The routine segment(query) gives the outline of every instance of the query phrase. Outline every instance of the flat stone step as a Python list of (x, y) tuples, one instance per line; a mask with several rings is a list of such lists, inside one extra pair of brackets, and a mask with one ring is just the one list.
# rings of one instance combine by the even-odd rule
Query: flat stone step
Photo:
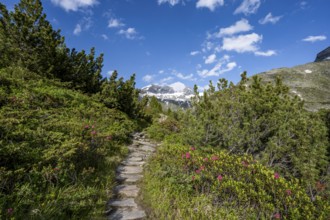
[(140, 189), (135, 185), (119, 185), (115, 187), (115, 191), (120, 195), (122, 195), (128, 197), (137, 197)]
[(154, 152), (155, 151), (155, 147), (147, 145), (144, 145), (142, 146), (138, 149), (146, 152)]
[(129, 198), (125, 199), (120, 199), (114, 200), (109, 202), (109, 206), (113, 207), (132, 208), (137, 208), (137, 205), (133, 198)]
[(138, 174), (142, 173), (143, 169), (142, 167), (138, 166), (120, 166), (117, 168), (117, 172), (119, 172), (123, 174)]
[(136, 140), (132, 142), (135, 144), (136, 144), (136, 143), (140, 145), (146, 145), (150, 146), (154, 146), (156, 145), (149, 142), (141, 140)]
[(129, 166), (142, 166), (147, 162), (143, 161), (133, 161), (125, 160), (121, 162), (121, 164)]
[(143, 161), (143, 158), (139, 156), (131, 156), (129, 157), (125, 160), (130, 161), (134, 162), (132, 161), (137, 162)]
[(131, 157), (142, 157), (142, 158), (147, 156), (149, 154), (147, 152), (141, 151), (136, 151), (132, 152), (128, 155)]
[(143, 176), (139, 174), (121, 174), (119, 175), (115, 178), (119, 181), (127, 183), (135, 183), (140, 180)]
[(137, 209), (128, 210), (122, 209), (117, 209), (116, 211), (111, 214), (108, 218), (110, 220), (137, 220), (142, 219), (146, 217), (146, 215), (145, 211)]

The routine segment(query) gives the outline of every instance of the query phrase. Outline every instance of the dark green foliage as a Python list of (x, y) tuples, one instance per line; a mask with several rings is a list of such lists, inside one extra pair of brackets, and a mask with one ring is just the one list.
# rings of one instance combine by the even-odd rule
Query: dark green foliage
[(227, 149), (230, 153), (241, 154), (248, 153), (265, 164), (272, 167), (288, 176), (294, 176), (303, 179), (309, 185), (313, 185), (320, 177), (327, 167), (326, 151), (327, 147), (326, 128), (323, 121), (318, 115), (308, 112), (303, 109), (303, 102), (298, 97), (292, 98), (288, 95), (288, 88), (282, 84), (280, 79), (277, 80), (275, 85), (269, 84), (262, 84), (259, 77), (253, 77), (252, 82), (248, 84), (248, 80), (243, 73), (241, 82), (236, 86), (232, 84), (228, 85), (227, 80), (219, 80), (218, 87), (219, 91), (215, 91), (213, 85), (210, 85), (210, 89), (201, 96), (197, 95), (194, 99), (193, 109), (184, 114), (182, 120), (182, 125), (183, 137), (188, 144), (199, 145), (208, 145), (222, 149)]
[(128, 142), (130, 135), (137, 127), (136, 123), (132, 121), (123, 113), (115, 109), (106, 108), (103, 104), (78, 92), (66, 89), (62, 83), (44, 78), (39, 75), (20, 68), (9, 68), (0, 70), (0, 91), (1, 95), (0, 106), (0, 219), (14, 217), (18, 219), (28, 219), (32, 218), (41, 219), (89, 219), (93, 216), (101, 216), (107, 199), (106, 189), (113, 187), (115, 168), (123, 157), (126, 151), (121, 145)]
[(20, 66), (38, 74), (50, 78), (58, 78), (65, 82), (71, 82), (71, 88), (78, 89), (87, 93), (94, 93), (99, 92), (102, 81), (101, 71), (103, 64), (103, 55), (96, 57), (94, 48), (91, 49), (90, 54), (86, 54), (85, 51), (78, 52), (74, 49), (67, 48), (64, 42), (64, 37), (61, 36), (59, 30), (55, 31), (47, 20), (40, 0), (21, 0), (13, 12), (9, 12), (4, 5), (0, 3), (0, 52), (1, 56), (0, 63), (0, 68), (11, 66)]
[(122, 77), (117, 80), (118, 75), (117, 71), (114, 71), (111, 76), (109, 80), (107, 78), (102, 85), (101, 90), (99, 97), (100, 101), (104, 103), (108, 108), (113, 108), (118, 109), (124, 112), (132, 118), (146, 118), (143, 112), (144, 105), (146, 104), (145, 101), (139, 103), (138, 98), (139, 93), (137, 89), (135, 89), (135, 74), (132, 75), (129, 80), (125, 81)]

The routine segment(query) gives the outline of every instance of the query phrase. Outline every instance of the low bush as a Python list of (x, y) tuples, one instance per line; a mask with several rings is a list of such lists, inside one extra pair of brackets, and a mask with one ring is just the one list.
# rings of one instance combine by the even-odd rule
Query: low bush
[(101, 216), (114, 183), (115, 168), (128, 151), (121, 146), (130, 140), (130, 135), (137, 127), (136, 123), (130, 119), (123, 113), (117, 110), (108, 108), (91, 97), (84, 95), (79, 92), (67, 89), (65, 84), (44, 78), (21, 68), (9, 68), (0, 70), (0, 208), (0, 219), (13, 218), (20, 219), (34, 218), (39, 219), (89, 219), (93, 216)]
[(150, 217), (156, 219), (329, 219), (330, 205), (323, 183), (318, 183), (317, 191), (312, 199), (308, 195), (298, 179), (293, 178), (289, 181), (279, 173), (264, 166), (247, 155), (239, 156), (231, 155), (224, 151), (216, 151), (212, 148), (204, 147), (189, 147), (180, 145), (170, 144), (159, 149), (158, 153), (151, 161), (145, 172), (145, 178), (143, 182), (143, 197), (146, 206), (150, 206)]

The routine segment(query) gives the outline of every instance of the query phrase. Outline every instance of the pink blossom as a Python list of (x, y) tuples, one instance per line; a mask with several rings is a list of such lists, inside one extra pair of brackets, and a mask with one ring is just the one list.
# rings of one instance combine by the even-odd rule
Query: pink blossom
[(195, 147), (191, 146), (190, 150), (193, 151), (197, 150), (196, 149)]
[(280, 219), (281, 217), (280, 213), (275, 213), (274, 216), (275, 219)]
[(107, 135), (107, 140), (112, 140), (112, 136), (110, 134), (108, 137)]
[(279, 173), (276, 172), (274, 175), (275, 180), (276, 179), (279, 179), (280, 177)]
[(84, 128), (85, 129), (89, 129), (89, 125), (85, 125)]
[(205, 168), (205, 166), (201, 166), (200, 169), (200, 170), (204, 170)]
[(218, 175), (217, 179), (219, 180), (217, 181), (222, 181), (223, 177), (222, 175)]
[(92, 129), (96, 128), (95, 127), (95, 125), (92, 125)]
[(287, 188), (286, 193), (289, 197), (292, 193), (293, 192), (289, 189), (288, 190)]
[(204, 158), (204, 161), (207, 162), (208, 160), (208, 158)]
[(186, 154), (186, 159), (190, 159), (191, 157), (191, 155), (188, 151)]
[(215, 161), (219, 159), (219, 157), (214, 155), (211, 157), (211, 160)]
[(57, 167), (56, 167), (52, 170), (57, 171), (61, 170)]
[(97, 132), (93, 130), (91, 133), (92, 135), (96, 135)]
[(198, 174), (200, 174), (201, 170), (199, 169), (198, 168), (195, 172)]
[(12, 215), (14, 210), (12, 209), (14, 208), (8, 208), (7, 210), (7, 214), (10, 215)]

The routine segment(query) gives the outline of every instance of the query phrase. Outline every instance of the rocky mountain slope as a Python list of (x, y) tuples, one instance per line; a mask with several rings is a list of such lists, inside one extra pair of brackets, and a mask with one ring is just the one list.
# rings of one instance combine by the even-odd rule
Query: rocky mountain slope
[(283, 68), (275, 69), (265, 72), (258, 74), (264, 82), (273, 82), (279, 75), (283, 80), (284, 84), (290, 87), (290, 91), (292, 95), (296, 95), (305, 101), (305, 108), (311, 111), (316, 111), (322, 108), (330, 109), (330, 61), (323, 61), (321, 62), (314, 62), (296, 66), (291, 68)]
[(190, 99), (193, 95), (193, 90), (182, 83), (178, 82), (170, 85), (149, 85), (145, 87), (142, 88), (140, 94), (142, 96), (148, 96), (150, 97), (155, 96), (160, 102), (164, 104), (166, 108), (175, 108), (179, 107), (184, 108), (190, 107)]

